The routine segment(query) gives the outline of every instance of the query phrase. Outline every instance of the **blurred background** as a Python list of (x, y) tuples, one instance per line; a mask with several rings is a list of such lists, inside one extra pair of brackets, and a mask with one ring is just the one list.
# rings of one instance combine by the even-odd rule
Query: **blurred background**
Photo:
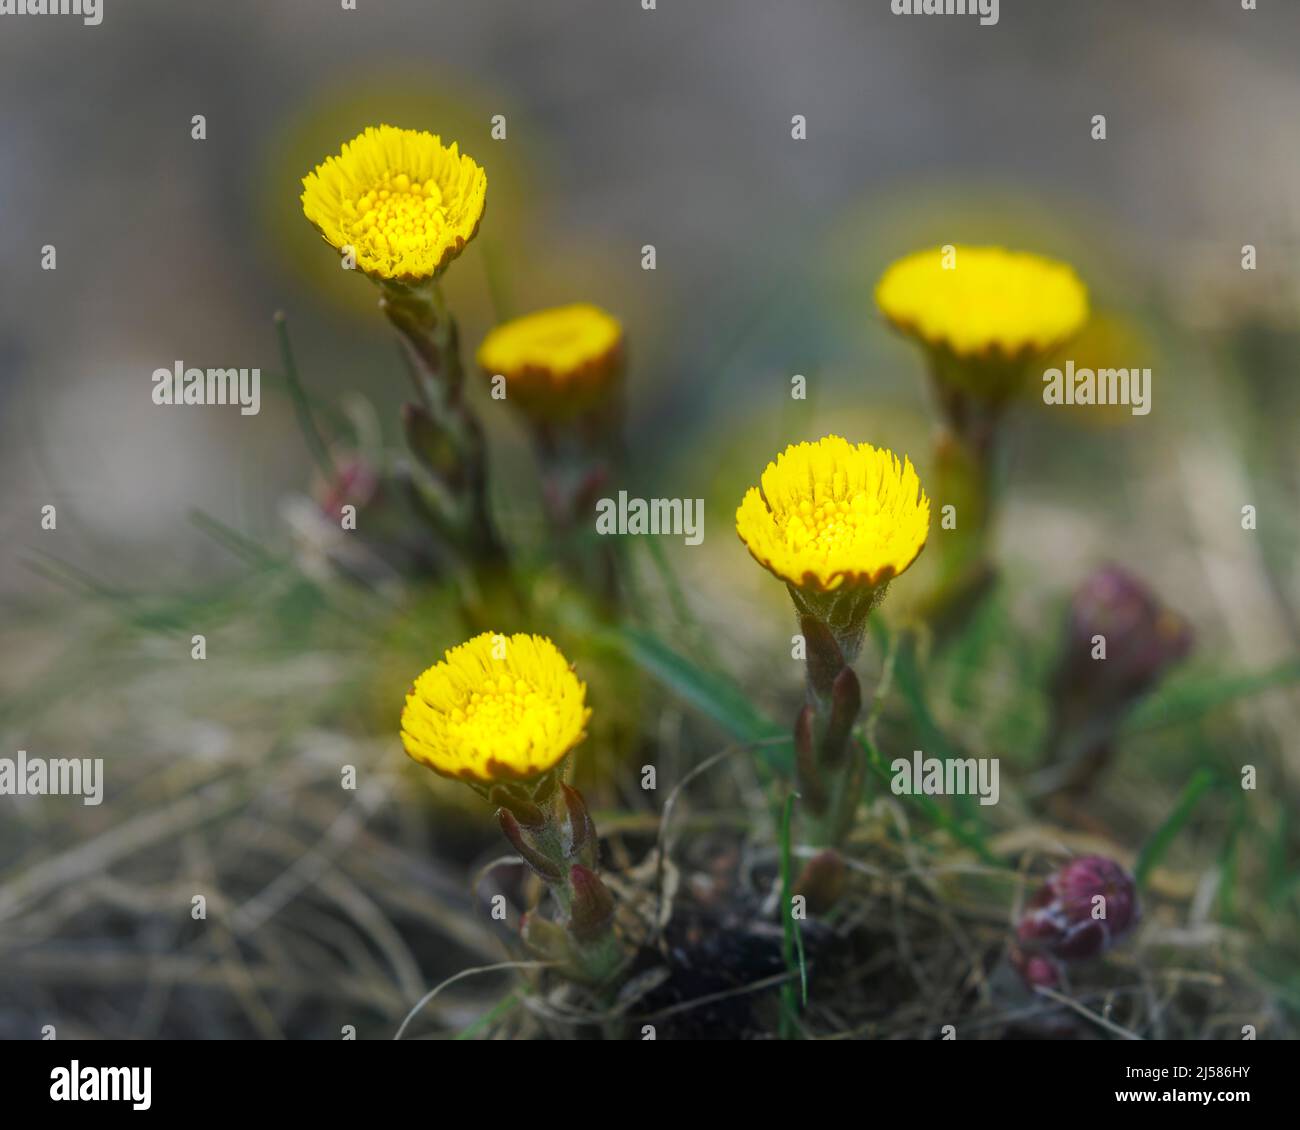
[[(933, 415), (918, 356), (878, 319), (871, 290), (892, 258), (925, 245), (996, 242), (1068, 259), (1090, 287), (1096, 318), (1074, 355), (1154, 369), (1151, 415), (1026, 407), (1017, 418), (1000, 547), (1016, 593), (1006, 615), (1049, 651), (1063, 594), (1103, 560), (1130, 566), (1196, 626), (1201, 680), (1276, 670), (1300, 653), (1297, 496), (1300, 203), (1300, 7), (1287, 4), (1002, 0), (1000, 21), (892, 16), (887, 0), (662, 0), (649, 12), (636, 0), (360, 0), (354, 12), (331, 0), (107, 0), (101, 27), (70, 18), (0, 17), (0, 595), (0, 755), (106, 757), (109, 799), (98, 809), (0, 799), (0, 1036), (27, 1036), (63, 1016), (79, 1035), (333, 1035), (341, 1014), (384, 1034), (430, 983), (430, 963), (449, 972), (499, 951), (482, 917), (426, 909), (464, 902), (464, 862), (489, 849), (482, 811), (431, 834), (394, 791), (432, 788), (407, 776), (393, 731), (404, 683), (456, 641), (431, 595), (425, 619), (314, 585), (304, 501), (318, 486), (284, 381), (272, 316), (283, 310), (304, 382), (323, 415), (395, 445), (407, 378), (370, 284), (345, 272), (300, 213), (300, 177), (367, 125), (383, 121), (453, 138), (488, 170), (488, 211), (480, 233), (446, 278), (467, 350), (498, 320), (545, 306), (593, 299), (623, 319), (629, 344), (629, 492), (706, 499), (704, 545), (661, 542), (693, 626), (676, 640), (704, 638), (730, 677), (786, 710), (793, 696), (785, 594), (747, 558), (730, 525), (736, 502), (781, 446), (832, 430), (911, 454), (925, 480)], [(543, 530), (523, 431), (474, 388), (490, 436), (498, 520), (513, 545), (535, 548)], [(263, 368), (262, 412), (153, 406), (151, 373), (175, 363)], [(1234, 710), (1223, 734), (1275, 761), (1287, 789), (1300, 784), (1295, 685)], [(200, 941), (185, 909), (201, 876), (218, 892), (231, 871), (250, 883), (227, 891), (225, 941)], [(292, 1008), (267, 1002), (270, 986), (312, 997), (310, 967), (345, 970), (331, 998)], [(375, 767), (354, 809), (329, 790), (342, 760)], [(322, 639), (304, 625), (322, 608), (369, 626), (360, 637)], [(326, 891), (281, 938), (267, 926), (305, 890)], [(449, 1027), (478, 1015), (480, 1000), (451, 1001)], [(207, 632), (207, 665), (190, 662), (189, 637)], [(334, 957), (295, 949), (317, 930)], [(791, 375), (808, 377), (808, 401), (790, 401)], [(1255, 536), (1240, 531), (1243, 504), (1259, 510)], [(57, 506), (57, 531), (39, 528), (43, 505)], [(1258, 271), (1240, 269), (1246, 243), (1258, 247)], [(656, 246), (657, 270), (641, 270), (642, 245)], [(1092, 115), (1106, 115), (1107, 140), (1092, 140)], [(40, 269), (45, 244), (57, 247), (57, 271)], [(791, 140), (794, 114), (806, 116), (807, 141)], [(436, 939), (431, 959), (407, 934)], [(335, 875), (345, 853), (362, 871)]]

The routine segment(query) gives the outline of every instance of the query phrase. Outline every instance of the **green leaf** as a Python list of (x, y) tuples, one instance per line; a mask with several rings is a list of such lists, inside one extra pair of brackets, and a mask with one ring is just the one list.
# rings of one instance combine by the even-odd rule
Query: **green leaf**
[(479, 1032), (488, 1027), (519, 1005), (521, 1001), (521, 994), (517, 989), (508, 994), (488, 1011), (469, 1024), (453, 1038), (458, 1041), (473, 1039)]
[(649, 554), (669, 600), (677, 628), (689, 640), (691, 649), (715, 669), (721, 665), (707, 632), (693, 614), (683, 588), (659, 540), (655, 538), (640, 539)]
[[(980, 835), (959, 822), (930, 797), (919, 793), (903, 795), (904, 801), (910, 803), (933, 824), (945, 830), (956, 840), (972, 850), (988, 865), (996, 867), (1006, 867), (1005, 863), (989, 849)], [(857, 740), (866, 753), (870, 770), (886, 785), (892, 782), (893, 775), (881, 752), (863, 736), (859, 735)]]
[(290, 341), (286, 316), (279, 312), (275, 318), (275, 325), (287, 387), (294, 406), (297, 421), (308, 449), (321, 472), (332, 480), (336, 474), (329, 448), (317, 425), (310, 402), (300, 379)]
[(1245, 829), (1247, 813), (1244, 790), (1238, 790), (1234, 797), (1232, 819), (1219, 856), (1220, 883), (1218, 895), (1221, 919), (1225, 924), (1232, 925), (1236, 919), (1239, 849), (1240, 840)]
[(670, 691), (712, 720), (740, 743), (756, 745), (758, 753), (772, 769), (788, 774), (793, 768), (793, 754), (789, 731), (768, 719), (755, 709), (741, 690), (725, 677), (703, 670), (649, 633), (633, 628), (620, 628), (603, 634), (603, 638), (626, 654), (636, 665), (656, 679)]
[[(947, 760), (965, 756), (946, 735), (934, 716), (925, 692), (924, 678), (917, 661), (914, 639), (904, 638), (896, 649), (893, 675), (894, 685), (907, 706), (917, 729), (921, 748), (940, 758)], [(973, 796), (957, 795), (950, 802), (964, 823), (979, 828), (983, 823), (982, 813)], [(882, 652), (887, 651), (890, 636), (889, 629), (878, 616), (872, 616), (870, 623), (874, 640)], [(957, 827), (957, 821), (949, 820), (952, 826)]]
[(1135, 881), (1139, 887), (1144, 887), (1150, 873), (1164, 857), (1173, 841), (1192, 815), (1204, 794), (1215, 786), (1215, 776), (1209, 768), (1200, 768), (1193, 776), (1183, 791), (1171, 814), (1148, 840), (1141, 850), (1135, 870)]
[(1287, 865), (1288, 825), (1289, 820), (1287, 807), (1284, 803), (1279, 809), (1277, 823), (1270, 836), (1267, 855), (1267, 865), (1269, 904), (1275, 908), (1280, 905), (1290, 883), (1300, 878), (1292, 873)]
[[(784, 801), (780, 825), (780, 878), (782, 890), (782, 953), (787, 969), (793, 974), (797, 970), (800, 980), (802, 1006), (807, 1007), (807, 969), (801, 930), (793, 915), (792, 816), (795, 793), (788, 793)], [(783, 1038), (792, 1038), (797, 1029), (796, 1020), (798, 1010), (793, 979), (782, 984), (781, 999), (782, 1004), (781, 1029)]]
[(1276, 687), (1300, 681), (1300, 659), (1292, 659), (1268, 670), (1227, 677), (1219, 677), (1177, 682), (1135, 708), (1123, 727), (1126, 733), (1130, 733), (1187, 723), (1196, 720), (1222, 706), (1244, 697), (1248, 697)]

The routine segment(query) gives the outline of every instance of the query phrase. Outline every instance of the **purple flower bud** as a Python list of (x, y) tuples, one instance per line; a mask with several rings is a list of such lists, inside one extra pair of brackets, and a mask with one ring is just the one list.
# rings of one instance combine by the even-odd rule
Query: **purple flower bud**
[(1065, 643), (1053, 685), (1052, 723), (1045, 746), (1052, 791), (1060, 789), (1082, 796), (1100, 776), (1113, 757), (1115, 733), (1125, 712), (1160, 680), (1168, 669), (1190, 651), (1193, 632), (1184, 620), (1164, 608), (1145, 584), (1112, 564), (1093, 573), (1074, 594), (1070, 606)]
[(1018, 948), (1012, 951), (1011, 960), (1027, 986), (1032, 989), (1040, 986), (1053, 989), (1059, 986), (1061, 977), (1058, 964), (1051, 958), (1040, 954), (1032, 954)]
[(362, 457), (354, 455), (345, 458), (340, 462), (332, 479), (319, 485), (315, 492), (322, 513), (335, 522), (340, 521), (344, 504), (352, 504), (362, 509), (377, 501), (381, 491), (380, 477), (372, 466)]
[[(1116, 565), (1108, 565), (1091, 574), (1074, 593), (1069, 610), (1066, 649), (1058, 676), (1059, 688), (1084, 692), (1089, 699), (1119, 705), (1134, 699), (1155, 684), (1168, 668), (1186, 656), (1192, 645), (1191, 627), (1179, 616), (1164, 608), (1152, 591), (1135, 577)], [(1093, 658), (1100, 645), (1097, 637), (1104, 638), (1105, 658)]]
[(1073, 860), (1054, 873), (1031, 898), (1017, 929), (1017, 941), (1012, 952), (1012, 962), (1029, 986), (1056, 984), (1056, 963), (1090, 959), (1102, 955), (1136, 924), (1139, 914), (1135, 882), (1119, 864), (1100, 856), (1086, 856)]

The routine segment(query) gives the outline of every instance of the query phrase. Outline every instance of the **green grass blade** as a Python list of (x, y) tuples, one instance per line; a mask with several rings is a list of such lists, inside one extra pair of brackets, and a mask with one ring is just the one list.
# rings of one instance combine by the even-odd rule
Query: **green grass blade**
[(336, 476), (336, 471), (327, 445), (318, 428), (307, 396), (301, 382), (292, 350), (287, 325), (287, 319), (282, 311), (275, 315), (276, 330), (288, 391), (293, 402), (297, 420), (309, 450), (318, 467), (332, 481)]
[(759, 753), (773, 769), (788, 773), (792, 766), (792, 749), (778, 740), (789, 737), (789, 732), (755, 710), (743, 692), (725, 677), (703, 670), (649, 633), (633, 628), (614, 629), (606, 635), (611, 645), (619, 648), (639, 667), (657, 680), (675, 695), (696, 708), (740, 742), (748, 744), (766, 743), (759, 747)]
[[(976, 853), (984, 863), (994, 867), (1006, 867), (1005, 863), (988, 848), (981, 835), (963, 825), (930, 797), (920, 793), (904, 794), (902, 799), (916, 808), (930, 823), (943, 829), (956, 840)], [(882, 753), (865, 736), (859, 735), (857, 740), (866, 753), (868, 760), (868, 767), (886, 786), (892, 783), (893, 775)]]
[(1191, 778), (1169, 816), (1144, 845), (1139, 856), (1135, 870), (1135, 880), (1139, 888), (1143, 887), (1152, 870), (1164, 857), (1173, 841), (1191, 817), (1203, 796), (1215, 786), (1215, 777), (1211, 770), (1202, 767)]
[(1271, 689), (1300, 681), (1300, 659), (1292, 659), (1267, 670), (1240, 675), (1178, 682), (1148, 699), (1134, 710), (1123, 727), (1125, 733), (1130, 733), (1189, 723), (1227, 704)]
[(1267, 856), (1268, 898), (1270, 906), (1275, 908), (1280, 905), (1290, 882), (1296, 879), (1287, 864), (1288, 828), (1289, 819), (1287, 805), (1282, 805), (1279, 810), (1277, 823), (1269, 839)]
[(677, 626), (685, 633), (689, 634), (692, 646), (713, 669), (719, 668), (720, 663), (708, 634), (693, 614), (683, 588), (659, 540), (655, 538), (644, 538), (643, 542), (667, 595)]
[[(964, 753), (951, 742), (935, 718), (925, 692), (925, 679), (917, 663), (914, 640), (902, 639), (896, 648), (893, 672), (893, 685), (907, 706), (917, 729), (921, 748), (931, 754), (946, 760), (965, 757)], [(983, 825), (983, 814), (972, 795), (956, 795), (949, 802), (964, 824), (979, 827)], [(878, 616), (872, 616), (870, 625), (874, 641), (883, 654), (888, 650), (890, 635), (888, 628)]]
[(1246, 828), (1247, 810), (1244, 791), (1238, 790), (1234, 797), (1232, 819), (1219, 858), (1220, 884), (1218, 894), (1221, 920), (1226, 924), (1233, 925), (1236, 917), (1239, 854), (1239, 847), (1242, 835)]
[(453, 1038), (458, 1041), (471, 1039), (481, 1031), (512, 1011), (519, 1005), (521, 998), (519, 991), (515, 989), (484, 1014), (471, 1023)]
[[(792, 974), (797, 970), (799, 975), (802, 1006), (807, 1007), (807, 968), (800, 926), (793, 916), (792, 815), (795, 793), (788, 793), (783, 804), (780, 828), (780, 874), (782, 890), (782, 953), (787, 968)], [(792, 1038), (797, 1030), (797, 1006), (794, 981), (783, 982), (781, 993), (781, 1034), (784, 1039)]]

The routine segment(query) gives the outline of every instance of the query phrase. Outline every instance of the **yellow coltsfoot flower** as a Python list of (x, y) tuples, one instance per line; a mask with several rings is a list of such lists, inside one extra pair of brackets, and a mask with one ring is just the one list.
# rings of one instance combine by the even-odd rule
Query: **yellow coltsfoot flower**
[(951, 246), (913, 253), (890, 265), (875, 289), (878, 306), (891, 325), (929, 347), (963, 359), (1015, 361), (1045, 354), (1069, 339), (1085, 324), (1089, 312), (1088, 291), (1069, 265), (1043, 257), (994, 247)]
[[(834, 434), (815, 442), (790, 445), (764, 471), (759, 485), (748, 490), (736, 514), (737, 532), (753, 557), (786, 584), (798, 613), (806, 663), (807, 699), (794, 724), (795, 770), (810, 819), (810, 837), (818, 846), (832, 848), (842, 843), (852, 825), (866, 772), (864, 755), (851, 736), (862, 706), (861, 686), (852, 666), (861, 647), (867, 618), (891, 580), (907, 570), (926, 546), (931, 506), (910, 461), (865, 443), (854, 445)], [(835, 885), (823, 881), (832, 873), (824, 865), (820, 882), (831, 902)], [(804, 876), (810, 891), (815, 879)]]
[(531, 413), (547, 418), (567, 417), (579, 413), (600, 399), (609, 389), (621, 369), (624, 331), (616, 318), (594, 305), (582, 303), (542, 310), (498, 325), (486, 336), (477, 353), (478, 364), (489, 379), (499, 375), (505, 379), (507, 397)]
[(551, 923), (526, 914), (523, 936), (527, 945), (572, 979), (598, 984), (611, 979), (625, 962), (625, 950), (615, 926), (615, 899), (596, 871), (600, 848), (595, 826), (582, 795), (563, 781), (560, 762), (583, 740), (591, 712), (585, 705), (586, 688), (551, 640), (537, 635), (484, 633), (446, 652), (444, 659), (421, 674), (407, 697), (401, 720), (401, 737), (408, 756), (444, 775), (464, 780), (497, 807), (496, 818), (502, 832), (523, 861), (554, 893), (559, 916)]
[(539, 484), (557, 559), (577, 586), (607, 610), (615, 607), (621, 595), (619, 554), (611, 538), (594, 547), (587, 536), (592, 509), (623, 459), (621, 382), (624, 364), (624, 332), (619, 320), (594, 304), (578, 303), (542, 310), (502, 323), (488, 333), (477, 352), (477, 363), (492, 387), (492, 397), (512, 402), (526, 418), (539, 466)]
[(944, 426), (937, 435), (933, 482), (936, 498), (960, 515), (958, 527), (943, 539), (939, 590), (928, 602), (928, 618), (940, 641), (953, 635), (990, 587), (996, 575), (990, 557), (991, 533), (996, 512), (996, 473), (1002, 419), (1009, 404), (1026, 389), (1032, 369), (1082, 330), (1089, 317), (1089, 292), (1069, 265), (1042, 256), (999, 248), (950, 245), (910, 254), (889, 266), (876, 287), (876, 301), (885, 318), (898, 330), (923, 345)]
[(443, 775), (485, 785), (534, 779), (554, 767), (583, 740), (591, 712), (585, 705), (586, 687), (549, 638), (521, 633), (507, 637), (487, 631), (446, 652), (444, 659), (420, 674), (408, 695), (401, 719), (401, 737), (408, 756)]
[(877, 589), (909, 568), (925, 546), (929, 530), (930, 506), (911, 461), (865, 443), (854, 445), (833, 434), (813, 443), (790, 445), (763, 472), (760, 486), (749, 489), (736, 514), (737, 532), (755, 560), (792, 587), (812, 593), (832, 593), (846, 589)]
[(440, 274), (476, 234), (484, 212), (487, 180), (484, 170), (453, 143), (445, 147), (437, 135), (385, 125), (368, 128), (303, 178), (302, 205), (305, 216), (344, 257), (344, 266), (354, 266), (381, 286), (380, 307), (401, 338), (418, 399), (405, 410), (404, 424), (425, 483), (418, 486), (438, 535), (476, 577), (481, 590), (502, 590), (506, 549), (495, 529), (488, 503), (486, 453), (481, 426), (463, 396), (463, 370), (457, 328), (440, 289)]
[(411, 285), (435, 278), (475, 235), (485, 208), (486, 173), (472, 158), (459, 152), (456, 142), (447, 147), (433, 134), (384, 125), (368, 128), (303, 178), (303, 212), (331, 245), (342, 252), (352, 247), (357, 268), (377, 280)]

